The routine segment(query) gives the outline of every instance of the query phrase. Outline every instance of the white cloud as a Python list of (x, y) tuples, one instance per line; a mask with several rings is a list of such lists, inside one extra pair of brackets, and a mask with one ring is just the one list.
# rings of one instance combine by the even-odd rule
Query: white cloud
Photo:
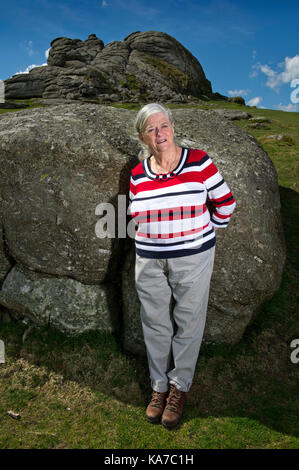
[(108, 5), (108, 3), (104, 0), (101, 2), (102, 7), (107, 7)]
[(45, 55), (46, 59), (48, 59), (50, 48), (51, 50), (51, 47), (49, 48), (45, 51)]
[[(27, 68), (23, 71), (16, 72), (15, 75), (19, 74), (28, 73), (34, 68), (43, 66), (47, 66), (48, 64), (46, 63), (44, 63), (40, 65), (32, 64), (26, 67)], [(47, 60), (49, 54), (50, 48), (44, 52), (44, 54)]]
[(253, 70), (252, 71), (249, 76), (251, 78), (256, 78), (254, 77), (258, 76), (259, 71), (259, 67), (260, 63), (256, 64), (255, 63), (252, 67)]
[(298, 110), (298, 106), (295, 104), (282, 105), (282, 103), (281, 103), (275, 107), (280, 110), (290, 112), (297, 112)]
[(257, 106), (261, 103), (262, 99), (262, 97), (257, 97), (253, 98), (246, 103), (249, 106)]
[(43, 66), (47, 66), (47, 63), (42, 63), (44, 64), (38, 65), (32, 64), (26, 67), (27, 68), (23, 71), (20, 71), (15, 74), (15, 75), (19, 74), (28, 73), (34, 68)]
[(242, 89), (238, 90), (229, 90), (228, 92), (229, 96), (247, 96), (248, 94), (251, 90), (247, 89)]
[(23, 40), (20, 45), (22, 48), (22, 49), (26, 51), (26, 52), (29, 56), (33, 56), (36, 52), (34, 49), (33, 45), (33, 41), (31, 40)]
[(253, 71), (250, 75), (250, 78), (253, 78), (257, 76), (260, 71), (268, 78), (266, 85), (275, 91), (279, 93), (279, 89), (283, 84), (290, 83), (294, 79), (299, 78), (299, 55), (292, 57), (286, 57), (283, 62), (279, 63), (277, 68), (284, 70), (281, 72), (279, 72), (270, 67), (269, 65), (265, 64), (264, 65), (259, 62), (252, 66)]
[(281, 75), (281, 79), (283, 83), (287, 83), (297, 78), (299, 78), (299, 55), (297, 55), (293, 57), (292, 58), (288, 57), (285, 58), (285, 70), (279, 75)]

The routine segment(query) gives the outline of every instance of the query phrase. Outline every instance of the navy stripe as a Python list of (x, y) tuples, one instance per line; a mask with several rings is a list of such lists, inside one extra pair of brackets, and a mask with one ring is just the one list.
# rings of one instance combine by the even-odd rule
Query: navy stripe
[(223, 222), (223, 223), (216, 221), (213, 217), (212, 215), (211, 220), (212, 222), (220, 226), (224, 226), (228, 224), (228, 222)]
[(191, 162), (187, 162), (185, 165), (185, 167), (197, 166), (201, 166), (203, 164), (208, 160), (210, 159), (209, 155), (207, 154), (204, 156), (199, 160)]
[(133, 175), (132, 173), (132, 179), (135, 181), (139, 180), (137, 179), (145, 178), (146, 176), (144, 173), (143, 174)]
[[(175, 211), (171, 208), (168, 209), (168, 212), (164, 213), (161, 213), (161, 209), (156, 209), (160, 212), (156, 213), (158, 214), (140, 215), (134, 217), (134, 220), (138, 221), (142, 220), (144, 224), (144, 222), (153, 222), (152, 218), (153, 219), (159, 218), (158, 219), (158, 221), (171, 221), (178, 220), (173, 218), (177, 216), (182, 214), (187, 217), (188, 216), (195, 215), (199, 216), (203, 214), (204, 213), (203, 208), (194, 210), (188, 210), (184, 208), (188, 206), (183, 206), (183, 211)], [(178, 219), (179, 220), (185, 220), (183, 219), (186, 217)], [(156, 211), (155, 209), (152, 211)]]
[(173, 192), (160, 195), (152, 196), (141, 198), (135, 197), (135, 201), (147, 200), (148, 199), (161, 198), (165, 197), (181, 195), (186, 194), (195, 194), (204, 192), (204, 190), (194, 190), (192, 191)]
[(216, 237), (213, 237), (212, 239), (206, 242), (196, 249), (191, 249), (173, 250), (169, 251), (157, 252), (149, 251), (140, 249), (136, 247), (136, 253), (140, 256), (146, 258), (164, 258), (162, 259), (169, 258), (175, 258), (185, 256), (192, 255), (205, 251), (214, 246), (215, 246), (216, 242)]
[[(186, 148), (187, 147), (182, 147), (181, 156), (178, 164), (176, 167), (172, 172), (176, 175), (180, 174), (184, 167), (189, 155), (190, 149)], [(156, 175), (151, 169), (149, 163), (150, 156), (142, 161), (142, 167), (145, 174), (148, 179), (155, 181)], [(167, 179), (163, 180), (162, 178), (159, 182), (168, 181)], [(146, 168), (148, 168), (148, 172), (147, 170)]]
[(224, 183), (224, 179), (222, 177), (222, 180), (220, 182), (209, 188), (206, 189), (209, 191), (213, 190), (220, 186)]
[(137, 241), (135, 238), (135, 243), (139, 245), (153, 246), (153, 247), (157, 246), (164, 247), (181, 245), (189, 243), (205, 237), (209, 235), (213, 232), (213, 229), (212, 229), (204, 234), (192, 239), (188, 240), (170, 243), (164, 244), (166, 243), (155, 243), (143, 242)]
[(214, 205), (221, 205), (225, 203), (226, 202), (228, 202), (234, 198), (232, 196), (219, 202), (215, 201), (212, 201), (210, 202)]

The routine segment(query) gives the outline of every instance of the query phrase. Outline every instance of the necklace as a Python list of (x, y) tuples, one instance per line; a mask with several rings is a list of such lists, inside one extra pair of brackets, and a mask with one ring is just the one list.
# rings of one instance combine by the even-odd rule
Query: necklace
[(170, 171), (174, 169), (177, 163), (177, 148), (176, 146), (175, 154), (174, 158), (168, 166), (167, 171), (164, 170), (157, 162), (154, 156), (153, 157), (153, 158), (155, 169), (153, 167), (153, 161), (152, 164), (152, 169), (154, 172), (155, 173), (162, 174), (166, 174), (170, 173)]

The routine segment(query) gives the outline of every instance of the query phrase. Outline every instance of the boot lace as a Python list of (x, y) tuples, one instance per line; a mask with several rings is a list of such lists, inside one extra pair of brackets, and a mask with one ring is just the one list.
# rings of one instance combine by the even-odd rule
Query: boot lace
[(177, 413), (180, 405), (180, 401), (182, 396), (182, 392), (181, 392), (174, 387), (171, 387), (171, 389), (167, 402), (167, 410)]
[(150, 406), (160, 408), (164, 407), (163, 406), (164, 399), (165, 397), (165, 393), (161, 393), (154, 391), (152, 395), (152, 400), (151, 398)]

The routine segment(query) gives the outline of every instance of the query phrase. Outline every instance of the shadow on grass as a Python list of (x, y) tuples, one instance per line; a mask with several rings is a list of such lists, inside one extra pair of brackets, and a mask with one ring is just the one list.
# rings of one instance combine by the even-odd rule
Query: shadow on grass
[[(272, 299), (262, 306), (260, 313), (248, 328), (241, 342), (234, 346), (223, 345), (202, 347), (197, 366), (193, 385), (188, 395), (182, 424), (197, 418), (206, 418), (233, 417), (239, 419), (254, 420), (275, 431), (298, 437), (299, 433), (296, 415), (298, 411), (298, 366), (290, 361), (290, 343), (292, 339), (299, 338), (299, 329), (297, 313), (297, 287), (298, 271), (296, 262), (297, 250), (298, 194), (290, 189), (280, 188), (283, 221), (287, 247), (287, 258), (281, 286)], [(47, 382), (49, 373), (53, 371), (61, 375), (64, 381), (73, 381), (109, 397), (113, 397), (126, 404), (145, 408), (151, 392), (146, 359), (122, 352), (119, 339), (111, 335), (94, 331), (83, 334), (78, 337), (69, 337), (50, 328), (38, 328), (13, 321), (8, 323), (0, 322), (0, 338), (4, 340), (10, 363), (22, 359), (49, 372), (35, 376), (33, 389), (39, 389)], [(27, 395), (18, 403), (24, 407), (29, 396)]]

